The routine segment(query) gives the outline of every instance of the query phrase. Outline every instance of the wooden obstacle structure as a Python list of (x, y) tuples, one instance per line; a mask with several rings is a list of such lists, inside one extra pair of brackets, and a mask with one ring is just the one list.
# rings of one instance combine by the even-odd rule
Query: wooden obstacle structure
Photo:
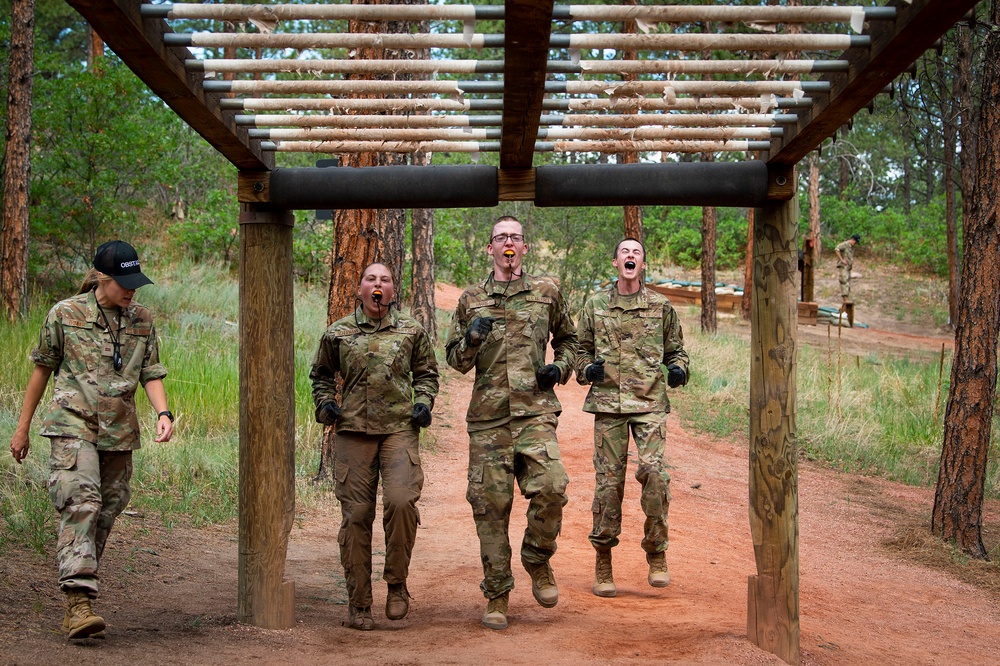
[[(294, 505), (291, 210), (317, 208), (317, 195), (302, 182), (318, 183), (324, 208), (491, 206), (513, 200), (560, 206), (646, 204), (758, 207), (754, 231), (749, 490), (756, 573), (748, 577), (748, 640), (793, 664), (800, 663), (796, 414), (797, 234), (796, 164), (863, 109), (976, 4), (976, 0), (895, 0), (885, 7), (818, 7), (691, 5), (555, 5), (552, 0), (508, 0), (504, 5), (204, 4), (142, 4), (134, 0), (68, 0), (108, 45), (156, 94), (239, 170), (240, 234), (240, 450), (239, 621), (270, 628), (293, 627), (293, 585), (284, 579), (284, 564)], [(464, 166), (448, 171), (423, 171), (429, 167), (389, 167), (392, 171), (337, 168), (287, 172), (275, 168), (277, 152), (341, 153), (388, 152), (499, 153), (499, 167)], [(438, 21), (441, 28), (424, 34), (354, 34), (330, 29), (331, 21)], [(583, 162), (597, 153), (645, 154), (641, 164), (592, 164), (535, 168), (534, 155), (547, 152), (576, 153)], [(677, 155), (718, 152), (741, 153), (749, 177), (735, 178), (730, 162), (697, 164), (697, 188), (672, 188), (671, 180), (695, 174)], [(343, 58), (344, 51), (375, 44), (408, 52), (413, 58), (381, 60)], [(773, 26), (774, 31), (706, 33), (673, 25), (714, 23)], [(796, 50), (832, 56), (806, 60), (773, 56)], [(441, 58), (450, 48), (476, 52), (474, 60)], [(503, 33), (476, 29), (480, 21), (504, 22)], [(285, 48), (316, 55), (305, 59), (285, 58)], [(631, 22), (639, 30), (594, 29)], [(796, 29), (818, 23), (834, 24), (814, 32)], [(626, 57), (592, 59), (610, 49)], [(398, 73), (427, 80), (391, 81)], [(422, 179), (434, 187), (406, 189)], [(732, 57), (703, 58), (714, 50)]]

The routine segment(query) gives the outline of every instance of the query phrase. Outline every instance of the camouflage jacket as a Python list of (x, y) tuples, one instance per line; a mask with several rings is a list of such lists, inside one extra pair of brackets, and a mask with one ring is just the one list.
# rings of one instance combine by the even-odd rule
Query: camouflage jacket
[[(555, 364), (561, 372), (560, 383), (565, 384), (571, 376), (576, 350), (576, 329), (564, 300), (557, 286), (548, 278), (526, 276), (508, 284), (490, 279), (483, 285), (470, 287), (460, 297), (446, 345), (447, 359), (450, 366), (463, 373), (476, 368), (476, 377), (467, 416), (467, 422), (491, 421), (506, 417), (519, 417), (561, 412), (561, 406), (553, 390), (539, 391), (534, 372), (545, 364), (546, 348), (551, 338)], [(469, 324), (475, 317), (492, 317), (496, 319), (486, 340), (479, 347), (469, 347), (464, 337)]]
[(343, 382), (342, 413), (337, 429), (372, 434), (388, 434), (414, 428), (410, 419), (414, 403), (422, 403), (432, 410), (439, 387), (437, 361), (427, 333), (416, 320), (393, 309), (380, 322), (368, 318), (359, 307), (355, 312), (333, 323), (323, 334), (310, 374), (314, 402), (317, 407), (326, 401), (335, 400), (337, 392), (336, 374), (340, 374)]
[(843, 261), (838, 260), (837, 267), (845, 267), (849, 269), (853, 269), (854, 246), (849, 239), (838, 244), (835, 249), (843, 257)]
[(165, 377), (168, 372), (159, 361), (157, 338), (150, 310), (134, 302), (121, 312), (120, 329), (116, 317), (109, 322), (118, 335), (123, 363), (121, 371), (114, 370), (112, 339), (100, 315), (94, 290), (59, 302), (49, 312), (40, 333), (38, 346), (29, 355), (31, 362), (54, 370), (54, 391), (52, 401), (44, 419), (41, 435), (49, 437), (74, 437), (93, 443), (101, 450), (131, 450), (140, 448), (140, 432), (134, 397), (138, 384)]
[(580, 347), (576, 363), (577, 381), (586, 385), (585, 368), (597, 358), (604, 358), (605, 381), (592, 385), (584, 405), (584, 410), (593, 413), (644, 413), (670, 410), (663, 365), (677, 364), (688, 374), (689, 358), (683, 347), (682, 328), (675, 311), (664, 296), (644, 288), (632, 297), (619, 296), (616, 281), (609, 288), (592, 296), (586, 303), (581, 317), (579, 339)]

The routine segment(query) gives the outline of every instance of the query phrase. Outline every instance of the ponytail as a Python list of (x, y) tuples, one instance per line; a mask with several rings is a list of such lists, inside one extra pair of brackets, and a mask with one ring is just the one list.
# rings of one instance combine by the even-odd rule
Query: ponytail
[(84, 294), (95, 289), (98, 285), (99, 278), (103, 275), (95, 268), (90, 268), (84, 277), (78, 292), (77, 295)]

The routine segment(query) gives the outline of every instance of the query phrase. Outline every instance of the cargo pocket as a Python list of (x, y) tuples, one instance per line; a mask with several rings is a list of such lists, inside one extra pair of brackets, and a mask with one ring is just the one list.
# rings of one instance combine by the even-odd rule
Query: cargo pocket
[[(416, 493), (418, 497), (422, 490), (424, 479), (419, 453), (415, 448), (407, 449), (407, 454), (412, 465), (409, 471), (409, 488)], [(418, 515), (418, 525), (419, 523), (419, 513)]]
[(601, 515), (602, 511), (602, 505), (601, 500), (595, 497), (592, 504), (592, 512), (595, 517)]
[(546, 452), (549, 459), (554, 460), (558, 460), (561, 458), (557, 442), (547, 442), (546, 445)]
[(51, 450), (49, 462), (50, 470), (68, 470), (73, 469), (76, 465), (81, 443), (78, 439), (67, 437), (55, 437), (50, 438)]
[(468, 477), (467, 500), (471, 506), (474, 515), (485, 515), (487, 511), (487, 505), (483, 481), (484, 473), (482, 465), (470, 467), (468, 471)]

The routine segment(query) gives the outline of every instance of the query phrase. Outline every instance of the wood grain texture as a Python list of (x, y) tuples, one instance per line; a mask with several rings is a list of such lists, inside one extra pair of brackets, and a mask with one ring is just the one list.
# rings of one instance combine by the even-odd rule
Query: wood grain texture
[(747, 632), (750, 641), (791, 664), (800, 662), (796, 414), (797, 242), (798, 201), (794, 198), (784, 202), (770, 202), (761, 209), (755, 221), (753, 255), (753, 291), (751, 309), (751, 343), (749, 516), (758, 574), (749, 577)]
[(292, 227), (288, 222), (290, 211), (264, 212), (245, 204), (241, 206), (240, 243), (240, 301), (239, 352), (240, 386), (239, 421), (240, 444), (239, 499), (238, 621), (265, 628), (282, 629), (293, 627), (294, 585), (283, 579), (288, 538), (294, 515), (294, 442), (294, 325), (293, 314)]

